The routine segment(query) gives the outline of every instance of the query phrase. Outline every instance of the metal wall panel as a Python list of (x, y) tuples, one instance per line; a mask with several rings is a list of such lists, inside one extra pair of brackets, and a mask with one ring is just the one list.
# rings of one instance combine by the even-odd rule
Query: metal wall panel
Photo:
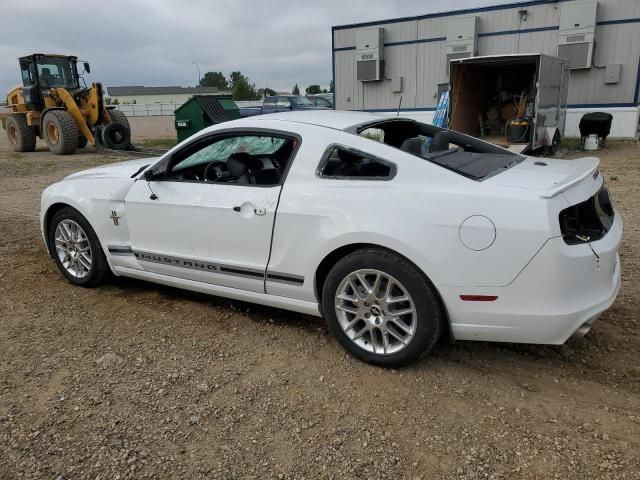
[[(334, 51), (336, 84), (336, 108), (355, 109), (395, 109), (402, 94), (402, 108), (434, 108), (437, 104), (437, 85), (446, 81), (445, 41), (447, 21), (453, 17), (445, 15), (379, 24), (385, 28), (385, 43), (406, 42), (410, 43), (384, 47), (385, 77), (403, 76), (403, 93), (392, 94), (390, 80), (363, 84), (355, 79), (355, 62), (353, 50)], [(640, 52), (640, 0), (599, 0), (595, 60), (596, 67), (617, 62), (622, 65), (621, 82), (609, 85), (604, 83), (604, 69), (574, 70), (571, 76), (569, 92), (569, 105), (630, 104), (635, 102)], [(519, 11), (521, 7), (466, 13), (458, 16), (479, 16), (478, 55), (520, 53), (541, 53), (557, 56), (558, 27), (563, 1), (522, 7), (528, 11), (526, 21), (522, 21)], [(355, 47), (355, 30), (368, 27), (355, 27), (334, 29), (334, 47), (338, 49)]]

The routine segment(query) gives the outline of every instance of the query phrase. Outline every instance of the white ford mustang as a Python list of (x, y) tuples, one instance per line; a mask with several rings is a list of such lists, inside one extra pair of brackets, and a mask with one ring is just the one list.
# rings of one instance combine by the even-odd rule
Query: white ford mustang
[(409, 120), (354, 112), (315, 111), (265, 115), (216, 125), (198, 133), (159, 158), (128, 161), (76, 173), (47, 188), (42, 194), (41, 223), (45, 244), (66, 279), (80, 286), (98, 286), (109, 273), (325, 317), (331, 331), (345, 348), (363, 361), (389, 366), (407, 363), (430, 349), (444, 331), (455, 339), (555, 344), (587, 332), (597, 317), (613, 303), (620, 286), (620, 266), (617, 251), (623, 228), (620, 216), (614, 210), (595, 157), (569, 161), (524, 157), (468, 136)]

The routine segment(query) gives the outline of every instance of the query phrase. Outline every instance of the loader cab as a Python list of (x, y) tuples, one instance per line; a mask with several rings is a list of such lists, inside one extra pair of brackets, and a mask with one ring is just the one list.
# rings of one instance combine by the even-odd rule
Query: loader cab
[(64, 88), (70, 90), (74, 90), (80, 88), (77, 67), (77, 57), (71, 56), (33, 54), (19, 59), (23, 83), (24, 88), (34, 87), (41, 89), (47, 89), (53, 87)]

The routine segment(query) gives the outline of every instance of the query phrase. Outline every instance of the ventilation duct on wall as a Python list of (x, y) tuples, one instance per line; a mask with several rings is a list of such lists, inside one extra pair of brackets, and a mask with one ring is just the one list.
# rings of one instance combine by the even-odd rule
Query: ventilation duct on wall
[(478, 17), (472, 16), (470, 17), (452, 18), (447, 22), (446, 37), (446, 74), (448, 77), (449, 71), (449, 62), (452, 60), (474, 56), (477, 54), (477, 31)]
[(384, 80), (384, 28), (370, 28), (356, 31), (356, 70), (357, 80), (364, 82)]
[(563, 58), (571, 62), (571, 69), (586, 69), (591, 68), (592, 62), (597, 12), (597, 0), (575, 0), (570, 2), (562, 3), (561, 10), (558, 43), (558, 57)]

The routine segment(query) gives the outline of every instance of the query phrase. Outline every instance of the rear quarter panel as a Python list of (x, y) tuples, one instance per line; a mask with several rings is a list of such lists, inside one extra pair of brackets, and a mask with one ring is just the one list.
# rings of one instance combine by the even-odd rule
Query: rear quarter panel
[[(303, 141), (283, 187), (275, 223), (269, 270), (296, 274), (304, 277), (304, 284), (300, 286), (268, 283), (267, 292), (311, 301), (316, 300), (314, 280), (317, 267), (328, 254), (342, 246), (359, 243), (376, 245), (396, 251), (420, 267), (436, 286), (501, 286), (509, 284), (549, 238), (549, 221), (557, 207), (527, 191), (498, 187), (491, 188), (391, 147), (339, 131), (310, 127), (300, 129)], [(317, 175), (317, 169), (326, 148), (333, 143), (349, 146), (393, 162), (397, 167), (397, 175), (391, 180), (351, 180), (322, 178)], [(472, 215), (484, 215), (492, 220), (498, 230), (492, 246), (482, 251), (471, 251), (460, 242), (459, 229), (462, 222)]]

